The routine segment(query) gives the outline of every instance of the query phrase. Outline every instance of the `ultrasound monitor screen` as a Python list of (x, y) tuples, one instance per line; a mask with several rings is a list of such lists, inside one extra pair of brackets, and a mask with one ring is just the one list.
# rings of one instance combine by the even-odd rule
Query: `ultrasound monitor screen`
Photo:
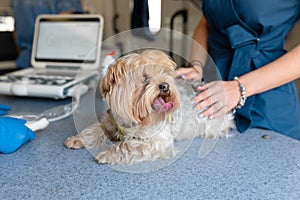
[(80, 62), (92, 63), (96, 61), (96, 48), (98, 44), (99, 36), (99, 26), (101, 26), (99, 19), (95, 18), (83, 18), (85, 19), (78, 18), (70, 19), (66, 20), (62, 18), (58, 18), (56, 19), (42, 19), (39, 25), (36, 51), (35, 60), (38, 61), (63, 62), (67, 62), (82, 63)]

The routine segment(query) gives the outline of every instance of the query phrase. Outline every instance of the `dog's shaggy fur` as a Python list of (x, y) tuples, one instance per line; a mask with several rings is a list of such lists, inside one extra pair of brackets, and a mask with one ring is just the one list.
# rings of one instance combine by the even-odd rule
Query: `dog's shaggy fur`
[(173, 156), (176, 152), (174, 145), (174, 140), (191, 139), (198, 136), (212, 138), (216, 138), (222, 136), (228, 136), (230, 129), (234, 127), (232, 118), (227, 115), (220, 118), (209, 120), (207, 118), (199, 119), (190, 101), (194, 95), (190, 84), (174, 77), (176, 65), (164, 52), (157, 50), (147, 50), (140, 54), (135, 53), (129, 54), (120, 58), (114, 63), (109, 66), (101, 81), (99, 86), (101, 95), (104, 97), (109, 108), (108, 112), (104, 114), (101, 122), (91, 125), (75, 136), (68, 138), (65, 142), (66, 148), (97, 148), (104, 144), (109, 140), (115, 143), (98, 154), (95, 158), (98, 163), (119, 164), (128, 164), (165, 158)]

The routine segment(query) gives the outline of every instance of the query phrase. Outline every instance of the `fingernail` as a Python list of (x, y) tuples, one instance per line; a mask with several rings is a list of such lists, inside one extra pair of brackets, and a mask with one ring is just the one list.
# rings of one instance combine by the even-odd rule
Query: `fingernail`
[(197, 116), (201, 119), (205, 117), (205, 115), (201, 114), (200, 114)]
[(207, 118), (210, 120), (214, 119), (213, 118), (213, 116), (211, 115)]

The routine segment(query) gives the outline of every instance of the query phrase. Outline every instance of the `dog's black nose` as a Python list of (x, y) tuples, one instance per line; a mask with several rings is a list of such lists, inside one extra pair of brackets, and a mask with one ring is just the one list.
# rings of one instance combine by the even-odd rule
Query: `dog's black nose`
[(164, 92), (165, 93), (169, 91), (169, 84), (165, 82), (163, 82), (159, 84), (159, 87), (160, 91)]

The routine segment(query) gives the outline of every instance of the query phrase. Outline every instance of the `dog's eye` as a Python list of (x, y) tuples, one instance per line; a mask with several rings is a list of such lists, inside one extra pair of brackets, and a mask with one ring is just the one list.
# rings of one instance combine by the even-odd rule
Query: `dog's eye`
[(143, 83), (147, 83), (149, 80), (149, 76), (146, 74), (143, 75), (143, 80), (142, 81)]

